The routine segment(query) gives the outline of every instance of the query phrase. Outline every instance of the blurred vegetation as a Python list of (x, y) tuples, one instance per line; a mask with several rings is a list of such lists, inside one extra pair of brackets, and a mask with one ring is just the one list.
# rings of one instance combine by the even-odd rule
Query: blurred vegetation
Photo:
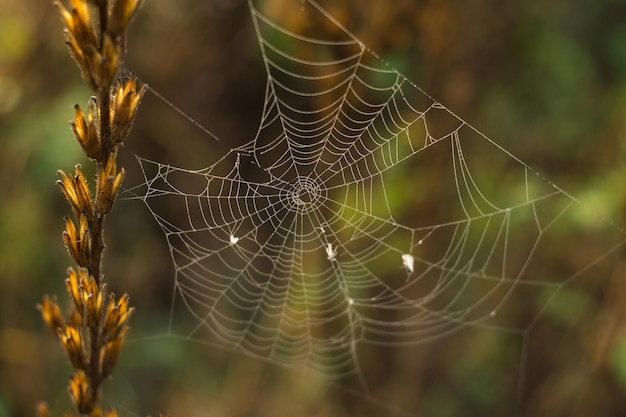
[[(320, 1), (355, 34), (429, 94), (591, 208), (591, 219), (609, 219), (620, 229), (625, 223), (626, 125), (626, 3), (622, 0), (541, 0), (515, 1), (481, 0), (468, 4), (455, 1), (384, 0)], [(44, 293), (61, 293), (68, 259), (60, 238), (66, 207), (54, 181), (56, 169), (68, 169), (83, 156), (66, 123), (73, 117), (73, 105), (89, 96), (65, 48), (60, 21), (52, 4), (38, 0), (3, 0), (0, 7), (0, 184), (3, 193), (0, 205), (0, 417), (33, 415), (35, 403), (46, 398), (53, 409), (67, 409), (66, 382), (70, 369), (34, 307)], [(344, 393), (328, 389), (323, 382), (268, 367), (234, 353), (175, 339), (143, 337), (167, 333), (173, 271), (165, 241), (143, 205), (121, 200), (107, 224), (107, 280), (118, 294), (128, 292), (137, 311), (131, 322), (133, 342), (126, 346), (106, 398), (114, 399), (121, 414), (140, 415), (171, 409), (176, 416), (384, 415), (382, 411)], [(180, 1), (146, 0), (129, 34), (128, 68), (224, 140), (216, 142), (152, 97), (146, 97), (136, 127), (121, 157), (130, 173), (125, 183), (138, 183), (133, 153), (179, 166), (196, 168), (255, 134), (263, 100), (265, 75), (245, 0)], [(616, 252), (615, 261), (566, 287), (548, 308), (530, 336), (522, 403), (527, 416), (626, 416), (626, 264)], [(462, 367), (441, 370), (448, 387), (436, 384), (420, 408), (427, 416), (503, 416), (513, 408), (508, 399), (515, 398), (516, 371), (498, 368), (500, 358), (520, 352), (497, 352), (488, 338), (466, 338), (462, 348), (447, 346), (436, 360), (463, 357)], [(410, 360), (416, 352), (408, 348), (397, 351), (396, 373), (389, 371), (386, 389), (410, 409), (411, 385), (403, 383), (409, 371), (417, 369), (434, 380), (442, 376)], [(280, 15), (282, 2), (300, 0), (265, 0), (266, 5)], [(600, 239), (585, 250), (596, 251), (606, 247)], [(490, 169), (485, 155), (484, 170)]]

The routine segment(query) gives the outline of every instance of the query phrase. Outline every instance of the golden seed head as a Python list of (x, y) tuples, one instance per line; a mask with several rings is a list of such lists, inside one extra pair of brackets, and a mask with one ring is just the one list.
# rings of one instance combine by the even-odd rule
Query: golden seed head
[(79, 164), (75, 165), (75, 175), (74, 180), (75, 184), (75, 188), (81, 210), (81, 214), (85, 214), (87, 223), (91, 224), (93, 217), (93, 207), (91, 195), (87, 181), (83, 173)]
[(93, 410), (94, 406), (92, 399), (90, 384), (84, 371), (82, 370), (78, 370), (71, 376), (69, 388), (70, 396), (80, 414), (88, 414)]
[(101, 309), (97, 307), (99, 299), (101, 300), (100, 294), (95, 295), (93, 294), (88, 294), (85, 290), (84, 294), (86, 294), (84, 298), (86, 309), (87, 326), (91, 328), (95, 327), (99, 324), (101, 313)]
[(97, 326), (100, 322), (101, 313), (103, 301), (103, 294), (105, 291), (105, 284), (101, 290), (93, 276), (88, 276), (86, 269), (80, 268), (77, 275), (71, 268), (67, 281), (68, 291), (73, 299), (76, 307), (82, 317), (80, 322), (85, 324), (91, 328)]
[(92, 239), (88, 224), (87, 218), (82, 212), (79, 221), (79, 227), (80, 239), (78, 243), (80, 251), (79, 252), (79, 259), (77, 259), (78, 265), (86, 267), (91, 264), (92, 246)]
[(81, 208), (78, 195), (74, 186), (74, 181), (66, 174), (61, 170), (56, 171), (61, 178), (61, 179), (56, 182), (60, 186), (61, 190), (71, 207), (75, 217), (78, 218), (81, 211)]
[(116, 339), (125, 335), (127, 330), (127, 323), (135, 309), (129, 306), (129, 298), (128, 294), (124, 294), (116, 303), (113, 295), (109, 298), (103, 322), (103, 339), (105, 343)]
[(107, 29), (113, 36), (122, 36), (135, 13), (140, 3), (140, 0), (113, 0), (110, 8), (109, 19), (109, 25)]
[(78, 262), (79, 257), (78, 242), (76, 228), (73, 222), (70, 218), (66, 216), (66, 227), (62, 234), (62, 237), (66, 248), (71, 257)]
[(68, 355), (71, 363), (77, 369), (86, 369), (88, 363), (87, 352), (84, 339), (81, 332), (77, 328), (70, 326), (66, 326), (65, 330), (59, 329), (59, 338)]
[[(82, 295), (83, 290), (81, 286), (78, 274), (74, 270), (73, 268), (68, 268), (68, 277), (66, 280), (66, 286), (67, 290), (71, 297), (74, 303), (76, 310), (81, 314), (83, 314), (84, 310), (83, 296)], [(79, 274), (82, 274), (82, 270), (79, 270)]]
[(72, 21), (70, 23), (66, 18), (66, 27), (77, 40), (80, 45), (89, 46), (98, 44), (98, 30), (96, 22), (96, 16), (94, 16), (88, 3), (81, 0), (70, 0)]
[(79, 220), (82, 214), (87, 216), (88, 223), (90, 223), (93, 218), (93, 204), (91, 199), (91, 195), (86, 178), (82, 172), (80, 165), (75, 165), (75, 174), (72, 178), (59, 169), (58, 173), (62, 178), (56, 182), (60, 187), (66, 199), (70, 205), (75, 218)]
[(123, 167), (118, 174), (115, 177), (111, 185), (110, 196), (110, 205), (105, 212), (109, 212), (112, 208), (112, 206), (115, 200), (120, 187), (122, 182), (125, 175), (125, 171)]
[(106, 343), (106, 345), (102, 348), (101, 357), (102, 362), (101, 367), (102, 376), (107, 377), (111, 375), (117, 363), (121, 349), (123, 345), (125, 338), (129, 328), (125, 326), (117, 338)]
[(112, 132), (111, 136), (112, 140), (115, 145), (120, 144), (128, 137), (133, 126), (139, 104), (146, 90), (146, 84), (137, 89), (137, 79), (133, 74), (124, 82), (120, 82), (114, 95), (114, 99), (112, 100), (110, 109), (112, 121)]
[(90, 57), (97, 52), (95, 46), (90, 48), (85, 55), (72, 35), (66, 30), (66, 43), (70, 49), (72, 55), (77, 63), (83, 79), (88, 87), (95, 91), (98, 91), (98, 86), (89, 66), (90, 62)]
[(55, 336), (58, 336), (58, 329), (65, 329), (65, 322), (62, 316), (55, 297), (52, 301), (47, 295), (45, 295), (41, 304), (37, 306), (41, 313), (44, 321), (49, 328)]
[(88, 132), (88, 125), (84, 114), (82, 110), (79, 105), (75, 105), (75, 119), (72, 125), (72, 129), (80, 144), (83, 145), (86, 141), (87, 136)]
[(114, 151), (109, 157), (102, 173), (99, 177), (97, 187), (101, 197), (99, 201), (100, 205), (98, 209), (101, 213), (106, 214), (112, 209), (116, 196), (125, 174), (125, 170), (121, 169), (119, 173), (117, 171), (116, 154)]
[(83, 78), (90, 88), (97, 90), (99, 86), (97, 79), (96, 73), (92, 72), (91, 63), (93, 56), (97, 54), (99, 45), (98, 28), (95, 17), (92, 13), (90, 7), (87, 2), (80, 0), (70, 0), (70, 6), (69, 10), (59, 1), (54, 2), (58, 8), (62, 18), (66, 27), (66, 33), (67, 43), (73, 55), (79, 66)]
[(92, 251), (92, 242), (91, 235), (89, 230), (87, 218), (83, 212), (79, 216), (79, 225), (78, 230), (75, 224), (70, 218), (66, 216), (66, 228), (62, 235), (66, 247), (71, 257), (76, 261), (79, 266), (85, 267), (89, 265), (90, 263)]
[(72, 130), (77, 140), (88, 157), (93, 160), (102, 160), (102, 152), (100, 138), (98, 133), (99, 129), (97, 124), (97, 120), (94, 116), (93, 109), (94, 103), (97, 107), (97, 102), (93, 96), (90, 102), (88, 112), (86, 117), (79, 105), (75, 106), (76, 113), (74, 122), (71, 123)]
[[(106, 10), (106, 2), (98, 1), (70, 0), (70, 6), (69, 11), (59, 0), (56, 3), (66, 27), (67, 42), (71, 52), (78, 64), (83, 78), (90, 88), (96, 91), (108, 91), (115, 79), (122, 59), (123, 51), (123, 35), (129, 22), (134, 14), (139, 4), (139, 0), (117, 0)], [(101, 19), (98, 19), (97, 13), (107, 13), (107, 20), (108, 26), (100, 28)]]
[(100, 89), (108, 91), (116, 77), (118, 69), (120, 65), (122, 54), (122, 50), (121, 43), (111, 38), (110, 34), (104, 34), (103, 38), (102, 47), (97, 56), (95, 56), (91, 63), (91, 69), (93, 74), (96, 74), (96, 80)]

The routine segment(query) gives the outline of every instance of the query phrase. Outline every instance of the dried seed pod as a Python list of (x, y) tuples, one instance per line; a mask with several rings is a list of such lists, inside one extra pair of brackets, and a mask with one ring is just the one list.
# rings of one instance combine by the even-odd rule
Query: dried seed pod
[(117, 37), (122, 36), (135, 13), (140, 3), (140, 0), (113, 0), (110, 8), (109, 21), (107, 29), (110, 34)]
[(146, 90), (146, 84), (137, 89), (137, 80), (135, 76), (131, 75), (125, 82), (120, 82), (115, 93), (114, 98), (111, 102), (111, 118), (112, 122), (111, 135), (112, 144), (116, 145), (121, 144), (128, 136), (133, 126), (139, 104)]
[(71, 326), (67, 326), (64, 330), (59, 329), (59, 338), (68, 355), (71, 362), (75, 369), (86, 369), (89, 363), (87, 355), (87, 349), (85, 345), (85, 341), (79, 329)]
[(89, 414), (93, 409), (95, 404), (93, 404), (92, 389), (90, 386), (89, 381), (84, 371), (78, 370), (71, 376), (69, 388), (70, 396), (80, 414)]
[(129, 306), (129, 298), (127, 294), (124, 294), (116, 303), (114, 296), (109, 297), (108, 303), (103, 320), (102, 338), (104, 342), (108, 342), (120, 337), (120, 335), (125, 334), (128, 321), (135, 309)]
[(86, 115), (82, 110), (79, 105), (75, 105), (75, 120), (70, 123), (74, 134), (86, 155), (91, 159), (97, 161), (102, 159), (102, 152), (100, 138), (98, 133), (99, 129), (97, 119), (93, 114), (97, 114), (97, 110), (94, 111), (94, 107), (97, 109), (97, 101), (93, 96), (90, 101), (88, 111)]
[(52, 332), (56, 336), (58, 336), (58, 329), (65, 329), (65, 322), (62, 316), (59, 308), (57, 302), (56, 297), (51, 300), (47, 295), (45, 295), (41, 304), (37, 306), (41, 313), (44, 321), (48, 327)]
[(57, 184), (60, 186), (61, 190), (72, 209), (75, 218), (78, 218), (82, 210), (80, 205), (79, 198), (76, 191), (74, 181), (66, 174), (62, 170), (58, 170), (57, 173), (61, 176), (61, 180), (57, 180)]
[(110, 156), (99, 177), (97, 186), (99, 195), (99, 205), (97, 209), (100, 213), (105, 214), (111, 210), (115, 200), (116, 196), (125, 174), (124, 168), (117, 173), (116, 154), (114, 151)]
[(93, 56), (97, 54), (99, 44), (98, 29), (89, 6), (86, 2), (78, 0), (71, 0), (69, 10), (59, 1), (54, 2), (60, 12), (62, 18), (66, 27), (66, 40), (71, 52), (79, 67), (82, 76), (87, 85), (94, 90), (98, 90), (98, 84), (91, 67), (90, 63), (93, 59)]
[(122, 53), (122, 49), (120, 41), (112, 38), (110, 35), (105, 33), (103, 36), (103, 40), (98, 59), (94, 59), (93, 64), (92, 71), (97, 74), (96, 78), (99, 82), (99, 87), (101, 91), (108, 91), (113, 84), (117, 74), (121, 61)]
[(73, 221), (67, 216), (65, 217), (66, 225), (64, 232), (63, 230), (62, 237), (67, 250), (70, 255), (76, 262), (80, 264), (79, 236), (75, 225)]
[(66, 286), (67, 290), (71, 297), (74, 303), (76, 309), (81, 315), (84, 314), (85, 307), (83, 300), (83, 289), (80, 283), (79, 274), (83, 273), (80, 269), (78, 275), (73, 268), (68, 268), (68, 277), (66, 280)]
[(124, 328), (117, 338), (108, 342), (102, 349), (101, 356), (102, 363), (101, 366), (101, 370), (103, 378), (105, 378), (111, 375), (117, 363), (121, 349), (123, 345), (126, 335), (128, 331), (128, 327), (124, 327)]
[(88, 184), (86, 179), (81, 169), (80, 165), (76, 165), (75, 170), (75, 178), (74, 176), (76, 194), (78, 198), (79, 206), (81, 209), (81, 214), (85, 215), (80, 217), (84, 217), (88, 225), (90, 225), (93, 219), (93, 206), (92, 199)]

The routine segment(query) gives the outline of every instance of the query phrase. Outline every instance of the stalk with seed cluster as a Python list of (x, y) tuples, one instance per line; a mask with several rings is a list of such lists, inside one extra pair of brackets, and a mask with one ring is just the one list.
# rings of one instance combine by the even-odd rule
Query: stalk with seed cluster
[[(96, 417), (117, 417), (116, 409), (102, 410), (101, 384), (112, 374), (129, 328), (128, 321), (133, 312), (127, 293), (117, 299), (103, 281), (102, 267), (104, 248), (104, 225), (107, 214), (111, 211), (124, 176), (124, 169), (117, 166), (117, 151), (130, 133), (139, 104), (146, 89), (145, 85), (139, 86), (136, 77), (119, 69), (124, 58), (126, 30), (139, 5), (140, 0), (70, 0), (67, 7), (59, 1), (55, 1), (65, 26), (66, 42), (85, 82), (94, 93), (85, 111), (76, 105), (71, 129), (86, 155), (96, 166), (96, 176), (93, 193), (79, 165), (75, 165), (74, 174), (59, 171), (60, 179), (58, 183), (71, 209), (71, 216), (66, 216), (62, 240), (77, 267), (68, 269), (66, 287), (72, 301), (68, 313), (63, 316), (55, 298), (45, 296), (39, 308), (45, 322), (61, 343), (74, 370), (70, 378), (69, 393), (75, 408), (74, 413)], [(37, 408), (38, 417), (49, 417), (50, 413), (46, 404), (42, 403)]]

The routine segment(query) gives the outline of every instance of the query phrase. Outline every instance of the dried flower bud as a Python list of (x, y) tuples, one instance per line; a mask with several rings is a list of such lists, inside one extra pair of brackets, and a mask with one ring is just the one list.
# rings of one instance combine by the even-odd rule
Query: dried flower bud
[(125, 175), (125, 170), (122, 168), (118, 174), (114, 178), (110, 185), (110, 191), (108, 201), (108, 206), (103, 207), (106, 214), (111, 210), (122, 182)]
[(125, 31), (129, 23), (137, 9), (140, 3), (140, 0), (113, 0), (110, 10), (109, 19), (109, 24), (107, 29), (109, 33), (116, 37), (121, 36)]
[(91, 392), (91, 388), (85, 372), (81, 370), (78, 370), (71, 376), (69, 388), (70, 396), (80, 414), (88, 414), (93, 410), (94, 406)]
[(56, 182), (60, 187), (66, 199), (70, 205), (74, 214), (75, 218), (78, 218), (82, 210), (81, 209), (78, 196), (75, 188), (73, 179), (71, 178), (61, 170), (56, 171), (62, 178)]
[(75, 175), (74, 180), (75, 184), (75, 188), (81, 210), (81, 214), (85, 214), (87, 223), (90, 225), (93, 219), (93, 206), (92, 202), (91, 195), (86, 179), (83, 173), (79, 164), (75, 165)]
[(81, 333), (78, 329), (70, 326), (68, 326), (63, 330), (59, 329), (59, 338), (62, 344), (65, 349), (72, 364), (77, 369), (86, 369), (88, 362), (85, 343)]
[(117, 338), (109, 342), (102, 348), (101, 357), (102, 362), (101, 367), (102, 376), (107, 377), (111, 375), (117, 363), (121, 349), (123, 345), (126, 335), (128, 331), (128, 327), (124, 327)]
[(74, 122), (71, 123), (72, 130), (77, 140), (88, 157), (93, 160), (102, 160), (102, 153), (97, 116), (97, 100), (93, 97), (91, 97), (87, 114), (86, 116), (78, 104), (74, 107), (76, 112)]
[(60, 1), (54, 2), (59, 9), (66, 28), (67, 43), (73, 55), (79, 66), (83, 78), (90, 88), (97, 90), (98, 86), (94, 74), (91, 70), (90, 62), (97, 53), (99, 42), (97, 34), (97, 26), (91, 13), (89, 5), (85, 2), (80, 0), (70, 0), (70, 10), (66, 9)]
[(58, 336), (58, 329), (65, 329), (65, 323), (64, 321), (57, 303), (56, 298), (52, 300), (46, 295), (43, 299), (42, 304), (37, 306), (41, 313), (44, 321), (49, 328), (55, 336)]
[(117, 90), (111, 103), (111, 115), (112, 123), (111, 138), (114, 145), (121, 144), (127, 138), (131, 131), (139, 104), (146, 90), (146, 85), (142, 85), (137, 91), (137, 78), (131, 75), (125, 82), (121, 82), (117, 87)]
[(91, 328), (96, 327), (100, 322), (103, 300), (103, 296), (105, 285), (101, 291), (97, 285), (94, 278), (90, 275), (88, 281), (84, 282), (83, 301), (86, 307), (86, 311), (85, 313), (87, 321), (87, 326)]
[(76, 39), (78, 44), (82, 46), (84, 50), (88, 47), (97, 45), (98, 41), (96, 21), (95, 16), (92, 15), (91, 10), (87, 2), (80, 0), (70, 0), (71, 9), (70, 13), (72, 19), (69, 21), (66, 13), (61, 12), (66, 24), (67, 29)]
[(100, 205), (98, 209), (101, 213), (105, 214), (111, 211), (118, 191), (124, 177), (125, 172), (123, 168), (118, 174), (117, 170), (116, 159), (116, 154), (114, 151), (109, 157), (103, 171), (99, 177), (97, 186), (100, 197), (99, 201)]
[(100, 289), (93, 276), (88, 276), (86, 270), (82, 268), (76, 273), (71, 267), (68, 272), (68, 277), (66, 284), (68, 291), (74, 302), (76, 309), (82, 317), (79, 323), (84, 323), (90, 328), (95, 327), (99, 324), (100, 320), (103, 302), (103, 295), (105, 291), (106, 284)]
[(90, 58), (98, 52), (95, 46), (91, 47), (89, 50), (84, 52), (78, 44), (75, 38), (66, 31), (66, 43), (68, 46), (72, 55), (77, 63), (83, 79), (89, 88), (95, 91), (99, 89), (96, 81), (90, 69)]
[(77, 229), (73, 221), (68, 217), (65, 218), (66, 222), (66, 228), (62, 235), (66, 247), (70, 255), (77, 263), (80, 266), (86, 267), (90, 264), (91, 254), (91, 237), (88, 226), (87, 218), (84, 214), (80, 214), (79, 221), (79, 228)]
[(70, 255), (74, 260), (78, 260), (79, 256), (78, 243), (78, 235), (75, 226), (73, 222), (70, 218), (66, 216), (65, 219), (66, 223), (66, 227), (62, 235), (63, 240), (67, 250)]
[(128, 320), (134, 311), (134, 308), (129, 307), (129, 299), (128, 294), (125, 294), (115, 303), (114, 295), (109, 298), (107, 307), (103, 321), (103, 341), (106, 343), (120, 337), (121, 335), (125, 334)]
[(70, 205), (75, 218), (79, 219), (82, 213), (87, 214), (87, 219), (90, 223), (93, 216), (93, 206), (90, 191), (85, 177), (81, 170), (81, 166), (78, 163), (75, 167), (75, 173), (74, 177), (71, 177), (59, 169), (58, 173), (62, 178), (56, 182), (60, 187), (66, 199)]
[(88, 267), (91, 263), (92, 245), (92, 239), (87, 218), (84, 214), (81, 214), (79, 221), (79, 240), (78, 244), (79, 248), (79, 257), (77, 260), (78, 265), (84, 267)]
[(91, 65), (92, 74), (95, 74), (96, 81), (100, 90), (107, 91), (109, 90), (115, 79), (121, 61), (122, 53), (121, 43), (111, 38), (110, 34), (104, 34), (103, 38), (102, 47), (98, 54), (94, 55)]
[[(66, 286), (67, 290), (71, 297), (74, 303), (76, 310), (82, 315), (84, 311), (84, 306), (82, 293), (83, 291), (81, 287), (79, 277), (73, 268), (68, 268), (68, 277), (66, 280)], [(79, 270), (79, 274), (82, 274), (82, 270)]]

